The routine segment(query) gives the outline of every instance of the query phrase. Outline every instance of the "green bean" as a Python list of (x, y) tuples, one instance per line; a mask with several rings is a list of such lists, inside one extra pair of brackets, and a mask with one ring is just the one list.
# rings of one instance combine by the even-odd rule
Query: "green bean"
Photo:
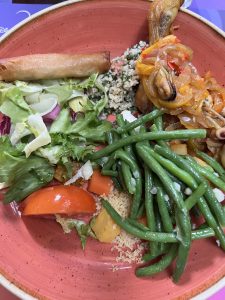
[(176, 189), (175, 189), (172, 181), (165, 171), (163, 167), (152, 157), (152, 149), (143, 145), (137, 144), (136, 147), (138, 153), (140, 157), (144, 162), (159, 178), (168, 194), (173, 200), (174, 202), (180, 210), (185, 209), (185, 207), (180, 193), (178, 193)]
[(127, 132), (136, 128), (150, 121), (151, 121), (157, 117), (163, 114), (164, 112), (161, 110), (155, 110), (150, 113), (142, 116), (143, 117), (140, 117), (136, 120), (123, 126), (124, 127), (118, 127), (116, 131), (120, 134)]
[(152, 157), (157, 160), (160, 164), (161, 165), (165, 168), (172, 174), (178, 178), (187, 185), (190, 186), (191, 186), (194, 184), (194, 180), (191, 175), (187, 172), (178, 167), (177, 166), (177, 165), (170, 161), (171, 160), (166, 159), (151, 149), (149, 149), (149, 153), (151, 153)]
[(215, 236), (215, 233), (212, 228), (208, 227), (200, 229), (193, 231), (192, 232), (192, 240), (197, 240), (205, 238), (207, 238)]
[[(153, 197), (151, 193), (151, 190), (153, 186), (152, 177), (152, 175), (149, 169), (145, 166), (144, 165), (145, 179), (145, 206), (147, 222), (147, 225), (150, 231), (156, 231), (156, 227), (154, 210), (153, 201)], [(157, 251), (157, 244), (155, 243), (150, 243), (150, 248), (151, 254), (155, 254)]]
[(115, 162), (115, 160), (114, 155), (111, 155), (108, 159), (107, 161), (103, 166), (102, 170), (110, 170)]
[(180, 236), (180, 240), (181, 242), (178, 248), (178, 252), (176, 262), (176, 266), (173, 275), (173, 280), (174, 282), (178, 282), (180, 278), (183, 273), (186, 266), (190, 249), (191, 245), (191, 226), (189, 214), (188, 214), (186, 209), (184, 210), (180, 210), (176, 208), (175, 209), (175, 216), (177, 223), (177, 228), (179, 225), (180, 229), (180, 232), (178, 228), (178, 233)]
[(130, 168), (132, 172), (133, 176), (135, 180), (135, 191), (131, 207), (130, 217), (132, 218), (136, 218), (141, 201), (142, 193), (142, 185), (141, 174), (138, 166), (135, 160), (130, 157), (125, 151), (121, 150), (117, 150), (115, 153), (115, 157), (116, 159), (118, 158), (125, 162)]
[(141, 134), (130, 136), (126, 138), (120, 140), (111, 145), (109, 145), (106, 147), (87, 156), (87, 158), (91, 160), (91, 161), (96, 160), (102, 157), (107, 156), (113, 152), (123, 147), (133, 143), (141, 142), (147, 140), (159, 140), (182, 139), (180, 140), (186, 139), (201, 138), (205, 138), (206, 136), (206, 130), (200, 129), (196, 129), (194, 130), (184, 130), (170, 131), (164, 132), (166, 131), (154, 132), (149, 132)]
[(103, 206), (114, 221), (114, 222), (124, 230), (130, 234), (141, 239), (149, 241), (167, 243), (176, 243), (177, 241), (176, 234), (174, 233), (160, 233), (148, 231), (144, 231), (137, 228), (128, 223), (127, 221), (122, 219), (122, 218), (115, 210), (110, 204), (109, 202), (103, 199), (102, 202)]
[(176, 177), (166, 170), (165, 170), (170, 178), (171, 178), (172, 181), (175, 182), (181, 186), (181, 191), (183, 192), (186, 188), (187, 186), (181, 181)]
[(163, 189), (159, 181), (155, 179), (154, 181), (155, 185), (157, 188), (157, 193), (156, 197), (158, 205), (159, 213), (160, 213), (163, 226), (164, 230), (169, 233), (172, 232), (173, 232), (173, 226), (172, 222), (167, 206), (165, 198), (165, 194), (163, 191)]
[[(118, 175), (115, 171), (116, 171), (116, 165), (115, 160), (112, 154), (108, 159), (109, 160), (105, 163), (103, 165), (101, 172), (103, 175), (115, 177)], [(108, 144), (112, 144), (114, 142), (114, 138), (112, 132), (107, 132), (106, 135), (106, 139), (107, 137)], [(110, 170), (113, 166), (113, 171)], [(116, 184), (117, 186), (117, 183)]]
[[(154, 123), (151, 127), (151, 131), (153, 132), (162, 131), (163, 129), (161, 125), (161, 121), (158, 122), (158, 127), (156, 124), (157, 122), (156, 122), (158, 118), (155, 119), (155, 124)], [(159, 144), (160, 146), (167, 147), (168, 147), (167, 142), (159, 140), (158, 139), (157, 144)]]
[(133, 226), (141, 230), (145, 231), (149, 231), (149, 228), (145, 226), (145, 225), (141, 223), (136, 220), (129, 218), (127, 218), (126, 221)]
[(215, 171), (216, 172), (220, 175), (223, 181), (225, 181), (225, 172), (224, 168), (220, 165), (220, 163), (215, 160), (217, 159), (215, 159), (203, 152), (199, 151), (197, 151), (197, 156), (204, 160), (208, 165), (212, 167)]
[(150, 276), (158, 273), (166, 269), (172, 262), (175, 258), (177, 254), (177, 245), (171, 245), (170, 249), (168, 253), (164, 255), (160, 261), (156, 263), (146, 267), (138, 268), (136, 271), (136, 276), (141, 277), (146, 276)]
[[(127, 221), (122, 219), (122, 218), (115, 210), (110, 204), (109, 202), (103, 199), (102, 204), (103, 206), (115, 222), (118, 225), (127, 232), (141, 239), (151, 241), (165, 243), (174, 243), (178, 242), (178, 240), (175, 233), (164, 233), (152, 232), (146, 229), (145, 231), (140, 229), (136, 228), (128, 223)], [(204, 229), (192, 231), (191, 236), (192, 240), (197, 240), (199, 239), (211, 237), (215, 235), (213, 229), (209, 228), (204, 228)]]
[[(147, 132), (146, 127), (142, 125), (141, 127), (140, 125), (140, 129), (138, 134), (148, 133)], [(140, 142), (145, 145), (149, 145), (149, 143), (146, 139), (145, 141)]]
[[(206, 221), (205, 223), (201, 224), (198, 228), (198, 230), (207, 229), (208, 231), (208, 225)], [(225, 213), (225, 206), (223, 206), (223, 209)], [(210, 230), (212, 231), (211, 227)]]
[(197, 170), (200, 174), (206, 178), (211, 182), (217, 187), (223, 191), (225, 192), (225, 182), (223, 181), (215, 175), (214, 174), (214, 173), (208, 170), (208, 169), (201, 166), (192, 158), (190, 157), (186, 157), (190, 162), (190, 160), (194, 163)]
[[(132, 146), (132, 145), (128, 145), (124, 147), (124, 149), (134, 160), (135, 158), (134, 152)], [(126, 124), (124, 120), (122, 115), (117, 115), (117, 122), (120, 127), (125, 126)], [(129, 136), (130, 135), (126, 132), (125, 132), (122, 134), (122, 138), (125, 138)]]
[(118, 176), (118, 172), (116, 171), (110, 170), (106, 170), (102, 169), (101, 174), (105, 176), (117, 177)]
[(116, 177), (112, 177), (112, 182), (113, 180), (114, 186), (115, 186), (117, 190), (122, 191), (120, 192), (124, 191), (124, 190), (118, 179)]
[(135, 193), (136, 187), (135, 189), (136, 183), (133, 177), (132, 176), (131, 170), (130, 169), (128, 165), (123, 161), (121, 161), (121, 168), (122, 174), (126, 188), (129, 193), (129, 194), (133, 195)]
[(220, 224), (225, 225), (225, 214), (224, 212), (221, 204), (217, 199), (212, 189), (203, 176), (200, 174), (197, 162), (193, 159), (193, 161), (189, 156), (188, 158), (188, 162), (199, 175), (199, 178), (198, 183), (204, 182), (207, 184), (207, 188), (205, 194), (206, 199), (209, 206)]
[(155, 253), (152, 253), (152, 251), (149, 253), (144, 254), (142, 258), (142, 259), (144, 262), (148, 262), (160, 256), (160, 255), (168, 253), (168, 251), (170, 248), (170, 244), (165, 244), (165, 243), (161, 245), (164, 245), (164, 247), (159, 251)]
[[(158, 208), (158, 207), (156, 204), (154, 208), (155, 220), (156, 228), (156, 232), (163, 232), (164, 230), (163, 231), (163, 226), (160, 214)], [(154, 243), (156, 248), (157, 253), (158, 252), (161, 252), (163, 248), (163, 243)], [(155, 194), (154, 197), (154, 198), (156, 198), (156, 196)], [(156, 203), (156, 199), (155, 200)]]
[[(200, 175), (196, 171), (190, 163), (186, 163), (188, 162), (183, 158), (170, 150), (159, 146), (155, 146), (155, 151), (160, 154), (164, 156), (166, 158), (172, 161), (176, 164), (181, 168), (190, 173), (195, 180), (196, 181), (194, 186), (190, 186), (190, 188), (195, 189), (199, 188), (198, 187), (198, 183), (200, 184), (202, 179)], [(205, 200), (204, 197), (200, 197), (197, 204), (207, 223), (214, 231), (217, 237), (220, 241), (221, 246), (225, 251), (225, 235), (222, 228), (221, 227), (217, 222), (210, 210), (208, 205)]]
[[(135, 190), (135, 185), (134, 185), (131, 171), (129, 166), (126, 162), (122, 160), (121, 163), (122, 177), (123, 175), (124, 181), (124, 182), (128, 191), (130, 194), (134, 194), (136, 189)], [(121, 126), (125, 125), (125, 122), (122, 115), (117, 115), (117, 122), (119, 126)], [(125, 152), (126, 150), (129, 154), (129, 155), (133, 157), (132, 145), (127, 145), (125, 148)], [(121, 136), (124, 138), (128, 136), (128, 135), (129, 134), (125, 133)]]
[(144, 203), (141, 203), (141, 204), (137, 213), (136, 218), (138, 219), (142, 217), (143, 217), (145, 209), (145, 207)]
[[(203, 224), (197, 229), (191, 232), (191, 239), (193, 240), (197, 240), (211, 237), (215, 236), (215, 233), (212, 228), (208, 227), (208, 225), (204, 223), (204, 227)], [(146, 227), (144, 225), (139, 227), (142, 227), (142, 230), (147, 231), (148, 231)], [(156, 253), (158, 254), (162, 252), (165, 246), (168, 246), (168, 244), (164, 244), (166, 243), (162, 244), (164, 246), (162, 250), (161, 251), (161, 252)], [(131, 221), (138, 222), (134, 220), (133, 220)], [(158, 232), (162, 232), (162, 229), (161, 231)]]
[(203, 196), (207, 188), (207, 185), (205, 183), (201, 183), (203, 184), (200, 184), (198, 188), (185, 200), (185, 205), (188, 210), (191, 210), (192, 207), (195, 206), (199, 199), (199, 198)]
[(107, 132), (106, 135), (107, 140), (108, 144), (112, 144), (114, 141), (113, 133), (111, 132)]
[(117, 178), (124, 191), (128, 190), (127, 189), (126, 185), (124, 181), (124, 178), (122, 172), (122, 167), (121, 162), (118, 162), (117, 166), (118, 170), (118, 178)]
[(181, 194), (177, 192), (170, 178), (164, 170), (162, 166), (151, 156), (151, 151), (148, 150), (151, 148), (141, 145), (141, 147), (136, 144), (137, 151), (141, 158), (147, 165), (159, 178), (168, 194), (176, 205), (176, 212), (175, 210), (177, 220), (177, 224), (178, 230), (180, 234), (180, 244), (178, 250), (178, 256), (176, 261), (176, 265), (173, 277), (174, 281), (178, 281), (180, 277), (184, 270), (186, 263), (190, 247), (191, 239), (191, 227), (190, 218), (187, 210), (184, 204)]
[(154, 119), (154, 123), (159, 131), (163, 131), (163, 122), (162, 115), (160, 115)]

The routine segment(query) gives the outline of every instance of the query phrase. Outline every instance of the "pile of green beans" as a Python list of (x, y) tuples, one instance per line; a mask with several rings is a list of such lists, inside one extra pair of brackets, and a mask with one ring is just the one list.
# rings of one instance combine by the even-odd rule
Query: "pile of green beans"
[[(222, 228), (225, 224), (225, 210), (214, 194), (212, 186), (217, 187), (225, 192), (225, 171), (219, 163), (211, 157), (201, 152), (195, 153), (209, 165), (205, 168), (201, 166), (191, 156), (182, 156), (175, 153), (169, 148), (169, 141), (174, 140), (202, 139), (206, 137), (206, 129), (166, 131), (163, 130), (163, 110), (154, 109), (151, 113), (145, 115), (130, 123), (126, 122), (121, 115), (117, 116), (115, 127), (107, 136), (108, 144), (105, 148), (91, 154), (88, 158), (93, 162), (104, 161), (102, 168), (102, 174), (111, 176), (117, 188), (130, 194), (133, 198), (129, 217), (124, 220), (106, 200), (102, 199), (102, 205), (115, 222), (128, 233), (148, 242), (148, 251), (143, 258), (149, 265), (136, 269), (136, 276), (150, 276), (165, 270), (175, 259), (175, 266), (173, 274), (173, 281), (178, 282), (186, 266), (192, 242), (194, 240), (215, 236), (220, 242), (221, 249), (225, 250), (225, 235)], [(194, 210), (198, 210), (206, 222), (193, 232), (192, 214)], [(146, 225), (141, 224), (138, 219), (142, 216), (146, 216)], [(191, 194), (187, 195), (182, 191), (186, 189), (191, 189)], [(157, 264), (151, 261), (158, 257)]]

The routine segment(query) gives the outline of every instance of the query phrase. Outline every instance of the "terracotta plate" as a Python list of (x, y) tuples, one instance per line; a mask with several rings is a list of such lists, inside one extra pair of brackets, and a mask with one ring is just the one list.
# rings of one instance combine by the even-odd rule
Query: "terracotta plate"
[[(60, 300), (79, 299), (91, 300), (98, 299), (116, 300), (125, 299), (172, 299), (180, 297), (185, 299), (199, 293), (219, 280), (225, 273), (225, 259), (224, 254), (216, 245), (215, 240), (207, 240), (194, 242), (185, 274), (178, 285), (173, 284), (170, 278), (170, 270), (156, 276), (146, 279), (137, 279), (134, 275), (134, 269), (127, 265), (119, 265), (120, 271), (113, 272), (112, 268), (116, 265), (115, 258), (110, 250), (110, 246), (102, 245), (94, 241), (89, 241), (85, 252), (81, 251), (79, 241), (75, 234), (64, 235), (58, 225), (52, 221), (27, 218), (19, 219), (8, 208), (1, 205), (0, 210), (0, 272), (8, 279), (31, 295), (44, 299)], [(113, 0), (98, 1), (94, 0), (89, 2), (66, 3), (55, 9), (48, 10), (43, 14), (34, 18), (7, 36), (0, 44), (0, 57), (6, 57), (34, 53), (63, 52), (92, 52), (105, 49), (111, 50), (112, 57), (120, 54), (128, 47), (139, 41), (147, 39), (147, 23), (146, 19), (149, 3), (145, 1)], [(176, 22), (180, 26), (176, 33), (183, 42), (194, 49), (194, 61), (201, 72), (211, 70), (221, 83), (225, 83), (224, 63), (225, 59), (225, 46), (224, 37), (200, 20), (184, 12), (180, 12)]]

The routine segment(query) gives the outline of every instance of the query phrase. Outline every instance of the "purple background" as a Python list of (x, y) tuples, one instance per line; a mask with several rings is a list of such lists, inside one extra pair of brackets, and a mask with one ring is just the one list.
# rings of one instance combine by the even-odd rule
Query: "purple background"
[[(43, 9), (51, 5), (49, 4), (15, 4), (8, 0), (0, 0), (0, 36), (9, 29), (30, 15)], [(212, 22), (225, 31), (225, 0), (193, 0), (193, 1), (189, 9), (199, 14)], [(4, 289), (0, 286), (0, 299), (5, 300), (16, 300), (17, 298), (9, 293)], [(225, 299), (225, 288), (218, 293), (209, 299), (211, 300), (220, 300)]]

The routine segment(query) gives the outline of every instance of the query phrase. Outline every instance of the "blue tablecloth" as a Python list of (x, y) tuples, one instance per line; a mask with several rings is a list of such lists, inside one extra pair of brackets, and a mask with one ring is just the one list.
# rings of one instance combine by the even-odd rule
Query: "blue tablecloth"
[[(47, 7), (51, 6), (51, 4), (16, 4), (11, 1), (7, 0), (0, 0), (0, 36), (2, 35), (9, 29), (19, 22), (23, 20), (29, 16)], [(189, 9), (199, 14), (212, 22), (225, 31), (225, 0), (213, 0), (215, 1), (207, 0), (193, 0), (193, 1)]]

